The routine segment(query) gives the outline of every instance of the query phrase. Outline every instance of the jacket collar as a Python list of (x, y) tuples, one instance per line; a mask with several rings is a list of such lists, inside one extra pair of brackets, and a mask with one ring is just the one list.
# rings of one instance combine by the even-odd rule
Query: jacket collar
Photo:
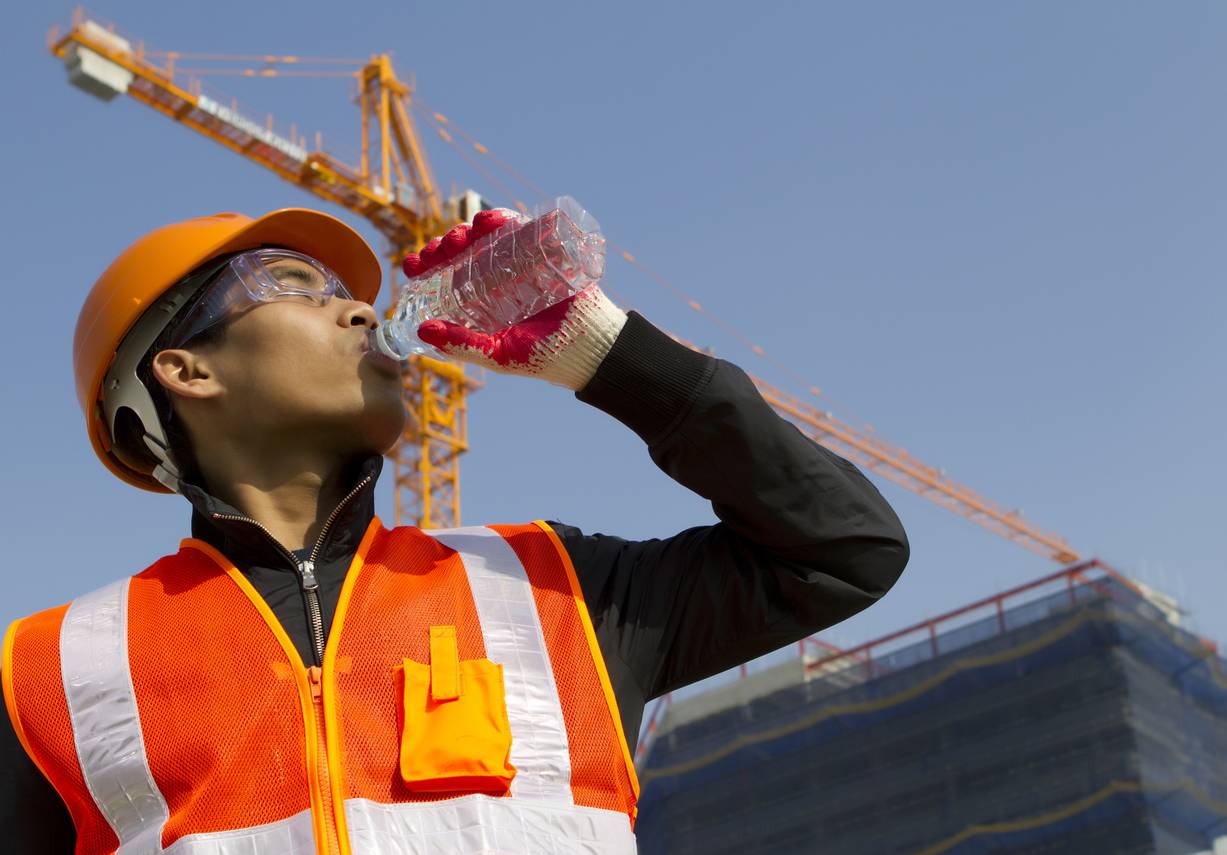
[[(214, 497), (198, 486), (184, 481), (180, 490), (193, 506), (191, 529), (193, 537), (208, 543), (232, 561), (241, 572), (255, 566), (296, 570), (297, 565), (278, 543), (257, 524), (232, 507)], [(362, 461), (351, 481), (352, 488), (362, 488), (339, 508), (339, 514), (330, 526), (315, 563), (319, 566), (336, 561), (348, 561), (356, 551), (374, 515), (375, 484), (382, 469), (383, 458), (377, 455)]]

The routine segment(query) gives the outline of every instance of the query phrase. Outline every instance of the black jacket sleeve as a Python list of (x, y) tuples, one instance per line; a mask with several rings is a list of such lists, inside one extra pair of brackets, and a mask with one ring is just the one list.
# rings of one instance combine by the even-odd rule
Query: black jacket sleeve
[(74, 855), (77, 834), (70, 813), (59, 795), (26, 753), (18, 738), (8, 714), (0, 708), (0, 837), (4, 842), (3, 851), (17, 855)]
[(645, 701), (796, 641), (859, 612), (881, 598), (900, 576), (909, 556), (907, 539), (894, 511), (855, 466), (807, 438), (767, 406), (747, 375), (734, 365), (689, 350), (633, 313), (595, 377), (576, 397), (618, 418), (643, 438), (655, 463), (669, 476), (710, 501), (720, 522), (659, 540), (633, 542), (558, 525), (587, 601), (633, 751)]

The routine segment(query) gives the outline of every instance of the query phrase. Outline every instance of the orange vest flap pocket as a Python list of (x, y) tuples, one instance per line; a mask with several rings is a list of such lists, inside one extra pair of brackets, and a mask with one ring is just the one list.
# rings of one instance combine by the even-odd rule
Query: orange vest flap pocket
[(461, 695), (458, 648), (455, 632), (455, 626), (430, 626), (430, 696), (435, 701), (455, 700)]
[[(461, 790), (506, 792), (517, 771), (510, 761), (511, 733), (506, 710), (502, 667), (484, 659), (458, 661), (458, 694), (448, 699), (449, 691), (440, 692), (447, 700), (432, 696), (432, 668), (405, 658), (403, 666), (403, 689), (399, 699), (401, 710), (400, 773), (409, 790), (420, 792), (443, 792)], [(441, 669), (446, 675), (448, 666)]]

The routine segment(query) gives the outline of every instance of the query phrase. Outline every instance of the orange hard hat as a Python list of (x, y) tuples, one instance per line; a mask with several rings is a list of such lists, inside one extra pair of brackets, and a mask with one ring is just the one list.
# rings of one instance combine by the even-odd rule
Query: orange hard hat
[(381, 267), (378, 257), (359, 234), (338, 219), (316, 211), (288, 207), (255, 219), (236, 213), (224, 213), (168, 225), (146, 234), (123, 251), (99, 278), (87, 296), (77, 321), (73, 345), (73, 365), (78, 400), (85, 415), (94, 451), (111, 472), (130, 484), (155, 492), (171, 492), (151, 474), (135, 470), (114, 454), (109, 429), (100, 407), (104, 379), (126, 335), (142, 315), (183, 278), (209, 260), (225, 254), (266, 246), (284, 247), (311, 256), (336, 272), (357, 300), (373, 303), (381, 285)]

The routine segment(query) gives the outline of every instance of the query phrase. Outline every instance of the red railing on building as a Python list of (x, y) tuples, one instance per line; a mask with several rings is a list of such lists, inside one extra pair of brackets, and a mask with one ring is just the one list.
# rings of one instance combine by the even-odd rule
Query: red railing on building
[[(989, 617), (996, 616), (999, 632), (1006, 632), (1006, 613), (1010, 608), (1027, 604), (1018, 601), (1025, 596), (1027, 602), (1038, 600), (1041, 595), (1059, 592), (1063, 588), (1068, 591), (1071, 606), (1077, 603), (1077, 586), (1084, 585), (1104, 596), (1119, 598), (1122, 588), (1141, 598), (1149, 599), (1148, 595), (1135, 583), (1099, 560), (1095, 559), (1076, 564), (1036, 580), (887, 635), (846, 651), (835, 651), (827, 656), (806, 661), (807, 673), (822, 670), (833, 672), (853, 663), (868, 665), (868, 676), (874, 676), (875, 662), (886, 654), (927, 641), (932, 647), (931, 654), (935, 656), (947, 651), (939, 650), (939, 640), (943, 634)], [(1214, 650), (1216, 645), (1203, 639), (1202, 643)], [(1119, 588), (1106, 584), (1111, 579)]]

